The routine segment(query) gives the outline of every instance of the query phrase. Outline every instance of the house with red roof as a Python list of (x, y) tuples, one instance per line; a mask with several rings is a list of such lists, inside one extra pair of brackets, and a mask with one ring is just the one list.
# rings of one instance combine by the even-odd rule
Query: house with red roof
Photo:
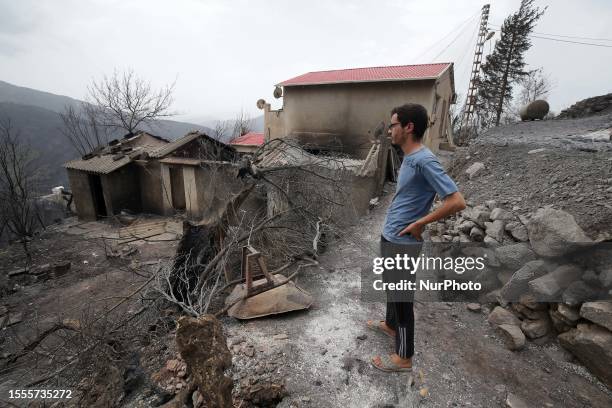
[(381, 122), (390, 123), (390, 111), (395, 107), (409, 102), (422, 104), (429, 111), (430, 125), (423, 142), (433, 151), (437, 151), (442, 142), (452, 143), (449, 108), (456, 98), (452, 63), (433, 63), (429, 64), (373, 67), (311, 72), (280, 82), (276, 86), (274, 97), (283, 97), (283, 107), (272, 111), (269, 104), (259, 100), (258, 106), (264, 110), (264, 135), (266, 140), (288, 137), (292, 137), (307, 145), (316, 145), (321, 150), (340, 150), (357, 158), (366, 158)]
[(260, 147), (264, 144), (264, 133), (260, 132), (249, 132), (245, 134), (232, 140), (230, 144), (237, 152), (242, 153), (253, 153)]

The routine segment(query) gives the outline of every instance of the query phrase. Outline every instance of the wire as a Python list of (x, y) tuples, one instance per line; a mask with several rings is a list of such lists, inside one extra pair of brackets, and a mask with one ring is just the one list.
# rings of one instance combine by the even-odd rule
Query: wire
[(449, 44), (432, 59), (432, 61), (434, 61), (451, 46), (462, 34), (469, 26), (470, 25), (466, 25), (455, 37)]
[[(589, 40), (600, 41), (608, 41), (612, 42), (612, 39), (604, 38), (585, 37), (577, 36), (573, 36), (554, 34), (540, 32), (536, 32), (534, 31), (531, 33), (542, 35), (550, 36), (555, 37), (559, 37), (575, 39)], [(489, 25), (497, 27), (502, 27), (498, 24), (489, 24)], [(498, 30), (493, 30), (496, 31)]]
[(447, 38), (454, 32), (458, 29), (462, 27), (476, 16), (480, 15), (481, 11), (479, 11), (474, 14), (458, 25), (454, 27), (451, 31), (442, 38), (430, 46), (425, 49), (422, 53), (415, 58), (415, 61), (417, 61), (427, 53), (429, 52), (435, 47)]
[[(612, 48), (612, 45), (583, 42), (567, 40), (560, 39), (556, 38), (544, 37), (536, 35), (530, 35), (530, 37), (535, 38), (561, 42), (585, 45), (608, 48)], [(491, 28), (492, 31), (500, 31), (499, 29), (495, 29)]]
[(612, 45), (600, 44), (591, 43), (574, 41), (569, 40), (565, 40), (553, 38), (531, 35), (531, 37), (536, 38), (550, 40), (560, 42), (570, 43), (577, 44), (593, 46), (609, 48), (612, 48)]

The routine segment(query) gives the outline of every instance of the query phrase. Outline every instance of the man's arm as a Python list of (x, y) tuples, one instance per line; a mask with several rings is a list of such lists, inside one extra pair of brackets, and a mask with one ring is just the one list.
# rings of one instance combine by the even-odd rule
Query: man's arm
[(457, 191), (444, 197), (442, 206), (441, 206), (434, 211), (409, 225), (398, 234), (400, 236), (407, 234), (414, 236), (417, 240), (423, 240), (421, 235), (424, 227), (428, 224), (449, 216), (466, 208), (466, 205), (463, 197), (461, 193)]

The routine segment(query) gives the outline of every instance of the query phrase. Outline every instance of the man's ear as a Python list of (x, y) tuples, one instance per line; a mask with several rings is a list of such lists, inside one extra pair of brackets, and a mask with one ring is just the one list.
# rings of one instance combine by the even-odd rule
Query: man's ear
[(404, 128), (405, 133), (408, 134), (409, 134), (414, 132), (414, 123), (410, 122), (408, 122), (406, 126)]

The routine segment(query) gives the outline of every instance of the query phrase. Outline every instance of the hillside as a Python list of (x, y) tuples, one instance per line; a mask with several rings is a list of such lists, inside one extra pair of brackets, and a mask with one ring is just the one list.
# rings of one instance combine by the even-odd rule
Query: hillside
[[(62, 123), (59, 113), (64, 111), (66, 106), (78, 106), (80, 101), (69, 97), (18, 86), (0, 80), (0, 115), (11, 119), (13, 125), (20, 133), (22, 137), (30, 143), (38, 155), (37, 163), (43, 176), (41, 180), (41, 188), (43, 192), (50, 192), (50, 188), (59, 185), (67, 185), (67, 176), (65, 170), (60, 166), (67, 160), (74, 158), (79, 155), (68, 142), (61, 131)], [(152, 133), (172, 140), (182, 136), (191, 131), (196, 130), (212, 135), (211, 128), (190, 123), (167, 120), (161, 120), (156, 125), (142, 128)]]

